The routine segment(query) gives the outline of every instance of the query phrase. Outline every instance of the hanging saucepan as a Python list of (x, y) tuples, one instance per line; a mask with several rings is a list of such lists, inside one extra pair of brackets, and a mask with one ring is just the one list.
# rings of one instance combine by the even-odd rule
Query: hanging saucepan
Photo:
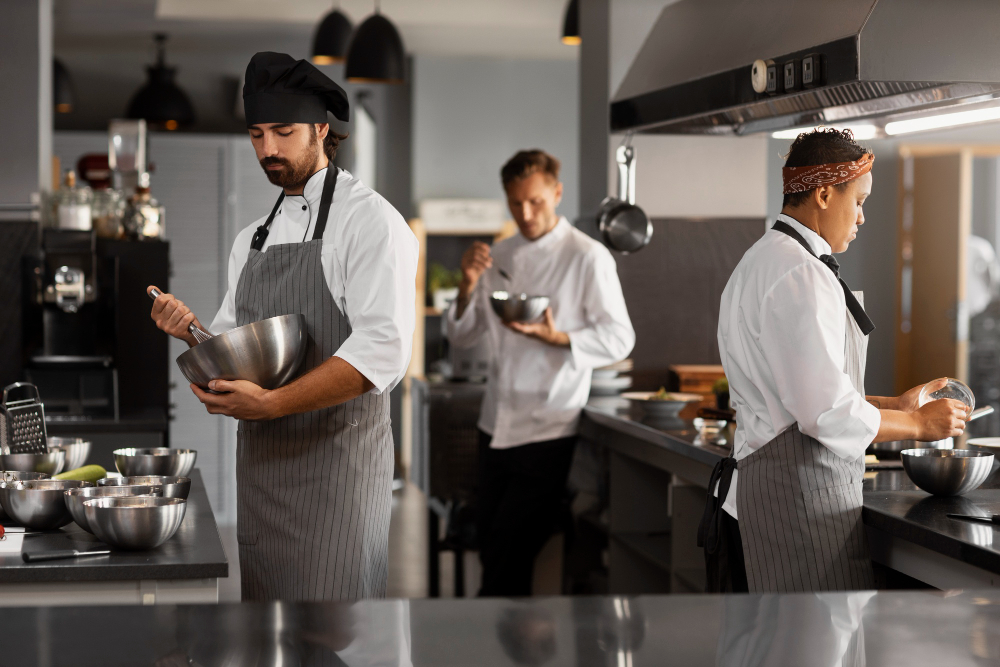
[(635, 205), (635, 195), (634, 148), (629, 144), (618, 147), (616, 157), (619, 173), (619, 197), (608, 197), (602, 203), (598, 216), (598, 224), (604, 243), (610, 248), (624, 254), (635, 252), (646, 246), (650, 241), (653, 231), (651, 222), (643, 210)]

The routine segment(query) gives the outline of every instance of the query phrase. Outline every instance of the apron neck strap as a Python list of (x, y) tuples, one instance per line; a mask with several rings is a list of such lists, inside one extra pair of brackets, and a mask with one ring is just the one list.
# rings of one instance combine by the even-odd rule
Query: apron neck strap
[[(336, 184), (336, 178), (340, 170), (331, 163), (328, 167), (324, 182), (315, 230), (312, 240), (322, 239), (326, 226)], [(255, 232), (251, 244), (251, 249), (261, 251), (269, 233), (269, 229), (285, 196), (284, 190), (282, 190), (267, 219)]]
[(284, 190), (282, 190), (277, 200), (265, 222), (257, 228), (253, 236), (251, 244), (251, 249), (259, 251), (261, 250), (269, 234), (269, 228), (285, 196)]

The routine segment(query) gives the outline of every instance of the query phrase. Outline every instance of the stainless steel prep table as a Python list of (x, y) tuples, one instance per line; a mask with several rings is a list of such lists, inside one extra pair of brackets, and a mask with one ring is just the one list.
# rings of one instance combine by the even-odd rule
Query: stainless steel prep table
[[(19, 555), (0, 555), (0, 606), (52, 605), (169, 604), (218, 603), (218, 579), (228, 577), (228, 563), (199, 469), (191, 472), (192, 485), (185, 517), (177, 533), (160, 547), (149, 551), (130, 552), (114, 551), (110, 555), (25, 564)], [(40, 551), (75, 548), (80, 550), (93, 549), (104, 544), (72, 523), (62, 529), (24, 538), (23, 550)]]

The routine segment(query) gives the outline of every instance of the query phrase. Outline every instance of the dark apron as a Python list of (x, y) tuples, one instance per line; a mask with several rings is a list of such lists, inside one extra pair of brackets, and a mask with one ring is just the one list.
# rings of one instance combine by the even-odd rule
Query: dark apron
[[(237, 472), (238, 536), (243, 600), (294, 600), (317, 601), (383, 597), (385, 593), (393, 459), (388, 392), (366, 394), (337, 406), (267, 421), (240, 421), (238, 428)], [(303, 313), (307, 323), (307, 350), (301, 373), (307, 372), (332, 357), (351, 333), (350, 323), (337, 306), (327, 284), (321, 261), (323, 239), (336, 182), (337, 169), (328, 167), (314, 234), (309, 242), (281, 244), (261, 250), (284, 193), (279, 198), (266, 222), (256, 232), (234, 296), (238, 326), (280, 315)]]

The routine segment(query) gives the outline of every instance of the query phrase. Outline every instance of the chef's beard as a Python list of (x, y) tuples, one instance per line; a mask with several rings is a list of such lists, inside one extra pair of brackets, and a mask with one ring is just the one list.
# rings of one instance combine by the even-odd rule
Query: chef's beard
[[(287, 189), (294, 190), (303, 188), (308, 180), (315, 172), (319, 157), (319, 145), (315, 142), (310, 142), (309, 146), (302, 155), (301, 159), (293, 163), (284, 158), (268, 157), (261, 159), (260, 163), (268, 179), (272, 184)], [(284, 165), (282, 170), (268, 170), (268, 165)]]

